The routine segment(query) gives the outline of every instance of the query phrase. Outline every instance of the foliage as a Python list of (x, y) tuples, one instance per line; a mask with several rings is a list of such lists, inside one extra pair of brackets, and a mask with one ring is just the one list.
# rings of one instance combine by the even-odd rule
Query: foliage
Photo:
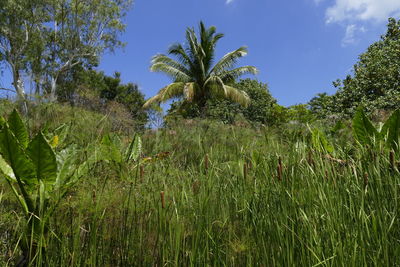
[(353, 119), (353, 131), (355, 139), (362, 145), (366, 145), (373, 146), (381, 141), (383, 141), (387, 147), (393, 150), (397, 151), (399, 150), (400, 124), (400, 110), (396, 110), (386, 121), (381, 128), (376, 129), (375, 127), (365, 114), (361, 106), (357, 111)]
[(310, 129), (311, 133), (311, 136), (312, 144), (315, 150), (319, 152), (326, 153), (330, 153), (334, 152), (334, 148), (332, 144), (328, 142), (326, 135), (323, 132), (316, 128), (312, 129)]
[[(60, 135), (61, 144), (52, 150), (63, 151), (63, 144), (89, 145), (88, 153), (76, 156), (78, 160), (100, 156), (104, 150), (103, 159), (92, 166), (74, 189), (69, 191), (49, 220), (49, 235), (46, 245), (46, 258), (38, 263), (50, 266), (131, 266), (139, 262), (144, 265), (208, 265), (219, 266), (288, 265), (315, 266), (322, 265), (357, 266), (361, 265), (394, 266), (400, 259), (398, 192), (400, 174), (397, 168), (399, 153), (395, 153), (392, 161), (387, 150), (380, 146), (361, 146), (354, 143), (351, 136), (341, 135), (339, 131), (350, 130), (346, 123), (338, 124), (331, 130), (326, 124), (309, 123), (315, 138), (297, 124), (289, 124), (279, 128), (271, 127), (254, 128), (229, 125), (216, 121), (194, 119), (182, 121), (168, 128), (150, 129), (142, 136), (142, 153), (133, 153), (138, 160), (126, 161), (130, 145), (137, 148), (131, 134), (115, 132), (102, 124), (108, 119), (83, 111), (90, 120), (84, 121), (77, 108), (76, 120), (81, 121), (78, 128), (73, 122), (69, 128), (63, 125), (69, 112), (66, 107), (51, 116), (42, 109), (42, 117), (29, 118), (29, 124), (49, 125), (45, 135), (54, 143), (54, 134)], [(18, 201), (8, 187), (3, 186), (0, 181), (0, 233), (1, 242), (0, 265), (10, 266), (19, 252), (13, 249), (23, 225), (19, 224), (21, 209), (16, 208)], [(129, 170), (123, 180), (117, 170), (121, 166)], [(137, 162), (144, 163), (140, 169), (136, 169)], [(397, 115), (392, 113), (391, 126)], [(329, 146), (333, 146), (333, 152), (329, 152)], [(54, 105), (46, 107), (49, 111)]]
[(142, 130), (145, 126), (148, 120), (148, 117), (146, 113), (142, 108), (144, 102), (144, 96), (140, 91), (138, 85), (133, 83), (123, 84), (122, 85), (120, 73), (116, 72), (113, 77), (106, 75), (102, 72), (94, 70), (86, 70), (81, 67), (76, 67), (70, 76), (63, 76), (59, 81), (60, 94), (58, 97), (59, 101), (66, 101), (74, 105), (82, 106), (88, 108), (92, 107), (93, 110), (100, 111), (109, 103), (114, 101), (122, 105), (128, 112), (136, 125), (134, 130)]
[(44, 1), (34, 0), (0, 0), (0, 64), (7, 64), (11, 72), (14, 89), (7, 89), (15, 92), (20, 100), (25, 100), (25, 95), (24, 80), (22, 76), (22, 72), (30, 69), (31, 56), (34, 51), (43, 45), (38, 40), (40, 36), (40, 31), (36, 26), (45, 22), (44, 8)]
[(400, 22), (390, 17), (385, 36), (381, 36), (381, 40), (372, 44), (367, 51), (359, 56), (359, 61), (354, 66), (354, 76), (349, 75), (343, 80), (338, 80), (333, 84), (338, 90), (334, 95), (330, 96), (322, 93), (310, 101), (311, 109), (323, 117), (330, 114), (339, 114), (343, 116), (349, 117), (355, 114), (357, 107), (361, 104), (365, 107), (367, 112), (371, 113), (376, 110), (380, 109), (385, 110), (394, 110), (399, 108), (400, 98), (400, 83), (399, 79), (400, 71)]
[(201, 116), (204, 118), (208, 118), (218, 120), (230, 124), (234, 123), (239, 114), (243, 114), (244, 118), (250, 122), (267, 125), (271, 125), (277, 121), (272, 114), (272, 109), (276, 102), (276, 101), (271, 95), (266, 84), (249, 78), (235, 83), (235, 87), (244, 92), (250, 97), (250, 106), (244, 107), (239, 104), (227, 99), (220, 99), (216, 98), (208, 100), (204, 109), (204, 113), (202, 114), (199, 106), (195, 104), (188, 105), (187, 107), (182, 108), (182, 103), (173, 103), (169, 111), (169, 114), (179, 113), (181, 115), (185, 118), (193, 118)]
[(71, 0), (63, 1), (54, 0), (44, 1), (35, 0), (31, 1), (25, 1), (3, 0), (1, 5), (0, 34), (0, 57), (10, 65), (15, 89), (18, 95), (24, 98), (24, 81), (21, 76), (21, 71), (26, 71), (36, 85), (36, 94), (40, 93), (48, 97), (51, 101), (56, 99), (56, 89), (59, 76), (69, 71), (75, 66), (82, 64), (89, 66), (96, 65), (102, 53), (107, 50), (113, 50), (123, 44), (118, 38), (119, 34), (125, 29), (122, 19), (130, 5), (131, 0), (121, 0), (75, 1)]
[(26, 227), (19, 244), (23, 254), (20, 265), (29, 264), (36, 260), (43, 260), (43, 250), (46, 246), (48, 237), (48, 220), (56, 207), (59, 201), (66, 193), (87, 170), (84, 164), (78, 166), (75, 158), (76, 150), (72, 148), (63, 150), (56, 154), (41, 132), (37, 134), (34, 138), (30, 140), (26, 127), (16, 110), (9, 117), (7, 123), (2, 117), (0, 136), (0, 174), (8, 183), (19, 202), (24, 213), (26, 221)]
[(311, 122), (315, 119), (315, 115), (313, 113), (308, 107), (306, 104), (297, 104), (299, 105), (295, 105), (288, 107), (287, 114), (287, 120), (290, 121), (294, 121), (302, 123), (307, 123)]
[(175, 56), (177, 61), (164, 54), (159, 54), (153, 57), (151, 68), (152, 71), (163, 72), (172, 78), (173, 82), (160, 90), (157, 95), (151, 98), (145, 103), (144, 107), (148, 107), (155, 103), (163, 102), (175, 98), (183, 98), (185, 102), (196, 104), (202, 112), (208, 99), (215, 98), (224, 98), (229, 99), (245, 107), (249, 105), (249, 98), (247, 94), (231, 85), (236, 79), (246, 74), (257, 74), (257, 69), (252, 66), (246, 66), (237, 68), (233, 68), (240, 57), (247, 55), (247, 48), (243, 47), (228, 53), (220, 60), (214, 64), (216, 43), (224, 36), (220, 33), (216, 33), (216, 28), (213, 26), (207, 29), (204, 24), (200, 21), (199, 30), (199, 36), (197, 36), (193, 28), (186, 29), (186, 40), (185, 47), (180, 44), (174, 44), (169, 49), (168, 54)]

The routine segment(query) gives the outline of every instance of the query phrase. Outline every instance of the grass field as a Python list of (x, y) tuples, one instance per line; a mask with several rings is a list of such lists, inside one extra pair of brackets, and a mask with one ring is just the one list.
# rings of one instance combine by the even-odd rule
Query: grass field
[[(129, 161), (120, 163), (112, 160), (99, 160), (66, 194), (49, 220), (49, 233), (42, 256), (34, 260), (36, 266), (395, 266), (400, 264), (400, 174), (396, 165), (399, 156), (378, 144), (373, 147), (361, 146), (354, 142), (349, 125), (337, 133), (330, 133), (330, 126), (325, 124), (322, 129), (336, 150), (328, 154), (313, 147), (307, 125), (285, 125), (280, 128), (259, 128), (230, 126), (208, 121), (182, 121), (168, 128), (148, 131), (142, 134), (142, 159), (134, 162)], [(60, 108), (49, 107), (35, 112), (27, 121), (31, 135), (44, 127), (49, 138), (57, 133), (57, 128), (64, 123), (69, 125), (56, 151), (71, 146), (79, 147), (78, 156), (82, 162), (94, 152), (104, 136), (112, 132), (119, 135), (119, 147), (124, 151), (134, 134), (116, 130), (108, 118), (89, 113), (83, 115), (81, 110), (68, 110), (69, 116), (56, 116)], [(26, 223), (21, 208), (3, 178), (0, 183), (0, 266), (13, 266), (21, 253), (18, 244)]]

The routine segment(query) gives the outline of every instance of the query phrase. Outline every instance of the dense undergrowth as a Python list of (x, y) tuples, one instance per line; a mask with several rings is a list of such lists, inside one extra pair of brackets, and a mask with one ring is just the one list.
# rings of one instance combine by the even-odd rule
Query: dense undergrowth
[[(292, 124), (276, 128), (254, 128), (228, 125), (207, 121), (186, 120), (162, 129), (145, 131), (142, 135), (142, 158), (139, 162), (119, 161), (108, 159), (98, 161), (90, 170), (67, 194), (49, 221), (50, 233), (45, 256), (37, 265), (58, 266), (187, 266), (300, 266), (393, 266), (400, 263), (400, 222), (399, 218), (400, 174), (397, 167), (398, 153), (392, 153), (380, 143), (369, 146), (360, 146), (353, 140), (350, 126), (345, 124), (339, 130), (325, 122), (311, 127), (321, 128), (335, 149), (329, 152), (316, 148), (308, 126), (301, 124)], [(60, 135), (59, 149), (73, 144), (86, 152), (79, 154), (83, 158), (95, 153), (104, 141), (104, 136), (113, 136), (122, 152), (127, 148), (135, 133), (124, 127), (116, 126), (110, 117), (66, 106), (50, 105), (37, 107), (25, 118), (32, 136), (42, 128), (46, 136)], [(13, 266), (21, 252), (17, 246), (24, 222), (22, 212), (3, 178), (0, 185), (0, 266)], [(3, 104), (0, 111), (8, 115), (12, 108)]]

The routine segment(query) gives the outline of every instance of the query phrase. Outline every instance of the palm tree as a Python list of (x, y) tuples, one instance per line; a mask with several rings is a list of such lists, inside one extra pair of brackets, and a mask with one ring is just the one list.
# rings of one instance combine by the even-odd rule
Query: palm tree
[(193, 28), (186, 29), (186, 40), (185, 47), (180, 44), (174, 44), (169, 49), (168, 54), (176, 57), (176, 61), (165, 54), (159, 54), (153, 57), (151, 64), (151, 71), (163, 72), (172, 78), (173, 82), (160, 90), (155, 96), (147, 100), (143, 107), (147, 108), (156, 103), (164, 102), (170, 99), (177, 98), (183, 98), (185, 102), (191, 102), (196, 104), (202, 109), (205, 105), (207, 100), (213, 97), (224, 97), (247, 107), (250, 102), (250, 98), (246, 93), (231, 86), (236, 79), (245, 74), (255, 74), (259, 71), (253, 66), (234, 67), (238, 60), (247, 54), (247, 47), (242, 47), (223, 56), (221, 60), (214, 64), (215, 50), (216, 44), (224, 35), (220, 33), (216, 33), (216, 28), (213, 26), (207, 29), (201, 21), (199, 38), (197, 37)]

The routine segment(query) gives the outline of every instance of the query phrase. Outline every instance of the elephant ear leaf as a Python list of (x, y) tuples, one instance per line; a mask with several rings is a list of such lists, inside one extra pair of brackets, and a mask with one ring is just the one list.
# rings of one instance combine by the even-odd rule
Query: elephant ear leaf
[(122, 155), (120, 149), (121, 145), (121, 141), (119, 137), (116, 135), (108, 134), (103, 137), (103, 138), (101, 142), (100, 151), (100, 155), (101, 153), (100, 159), (108, 160), (120, 163), (122, 162)]
[(382, 137), (386, 139), (386, 142), (389, 147), (396, 150), (398, 149), (400, 133), (400, 110), (396, 110), (387, 120), (383, 126), (381, 132)]
[(36, 185), (37, 183), (35, 166), (28, 156), (25, 152), (20, 143), (15, 136), (8, 127), (4, 127), (0, 132), (0, 151), (3, 157), (3, 158), (12, 169), (17, 180), (26, 184), (29, 186)]
[(378, 136), (378, 132), (371, 122), (367, 117), (364, 112), (361, 108), (359, 108), (356, 113), (353, 119), (353, 133), (356, 140), (362, 145), (367, 145), (367, 144), (371, 145), (374, 138)]
[(9, 128), (15, 136), (16, 138), (23, 148), (26, 148), (29, 142), (29, 135), (27, 129), (18, 112), (14, 108), (14, 110), (10, 115), (8, 119), (8, 122)]
[(3, 158), (0, 154), (0, 172), (7, 180), (11, 182), (15, 182), (17, 181), (14, 173), (12, 168), (9, 165)]
[(52, 185), (55, 183), (57, 176), (57, 163), (55, 154), (51, 147), (41, 132), (28, 144), (27, 153), (31, 159), (36, 168), (36, 175), (38, 180), (42, 182), (46, 185)]
[(131, 161), (129, 160), (137, 161), (140, 156), (142, 149), (142, 144), (140, 136), (136, 135), (135, 136), (131, 142), (126, 154), (126, 161)]
[(313, 146), (317, 151), (327, 153), (332, 153), (334, 152), (334, 148), (332, 144), (330, 144), (325, 134), (316, 128), (311, 130), (311, 134), (312, 142)]

